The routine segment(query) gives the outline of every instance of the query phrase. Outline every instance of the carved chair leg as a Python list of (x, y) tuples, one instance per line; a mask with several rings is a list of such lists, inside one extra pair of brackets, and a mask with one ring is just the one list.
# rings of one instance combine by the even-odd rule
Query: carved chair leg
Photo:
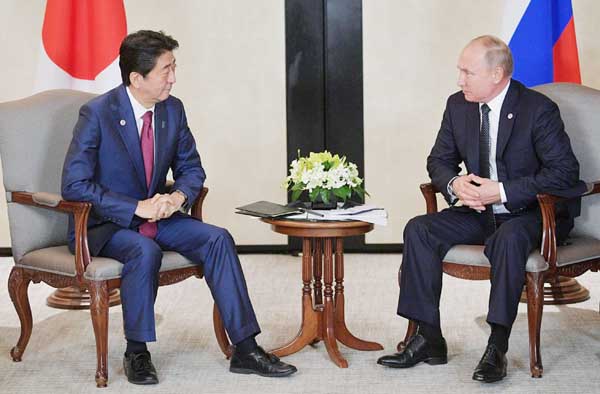
[(32, 315), (28, 295), (28, 287), (32, 277), (22, 268), (13, 267), (10, 274), (8, 282), (8, 288), (10, 296), (20, 320), (21, 326), (21, 331), (19, 339), (16, 346), (11, 349), (11, 354), (13, 361), (20, 362), (30, 338), (32, 330)]
[(219, 311), (215, 303), (213, 309), (213, 324), (214, 330), (219, 347), (228, 360), (233, 354), (234, 348), (230, 342), (226, 333)]
[(529, 344), (530, 352), (530, 367), (532, 377), (541, 378), (543, 374), (543, 368), (540, 350), (540, 337), (541, 323), (543, 311), (544, 299), (544, 277), (543, 273), (536, 273), (528, 272), (526, 276), (527, 307), (528, 311)]
[(91, 281), (89, 287), (91, 302), (90, 309), (91, 317), (95, 335), (97, 355), (97, 368), (95, 378), (97, 387), (106, 387), (108, 379), (107, 359), (108, 347), (108, 320), (109, 294), (107, 282), (101, 282)]
[(398, 343), (397, 348), (398, 352), (402, 352), (404, 349), (408, 341), (416, 332), (418, 327), (416, 322), (412, 320), (409, 320), (409, 322), (406, 334), (404, 340)]

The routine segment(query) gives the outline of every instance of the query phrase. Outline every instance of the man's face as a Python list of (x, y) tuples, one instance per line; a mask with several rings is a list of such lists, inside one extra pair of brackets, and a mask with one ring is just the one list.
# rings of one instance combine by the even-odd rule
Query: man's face
[(457, 67), (459, 71), (459, 75), (457, 83), (463, 92), (466, 100), (472, 102), (487, 102), (494, 98), (499, 92), (497, 92), (500, 79), (498, 74), (499, 72), (498, 68), (494, 69), (489, 67), (485, 59), (486, 49), (480, 44), (476, 42), (468, 45), (462, 52), (459, 58)]
[(176, 81), (175, 73), (176, 63), (176, 59), (171, 51), (168, 51), (159, 56), (153, 69), (144, 77), (136, 73), (132, 73), (133, 78), (132, 82), (137, 94), (136, 98), (138, 98), (144, 106), (149, 107), (168, 98), (173, 85)]

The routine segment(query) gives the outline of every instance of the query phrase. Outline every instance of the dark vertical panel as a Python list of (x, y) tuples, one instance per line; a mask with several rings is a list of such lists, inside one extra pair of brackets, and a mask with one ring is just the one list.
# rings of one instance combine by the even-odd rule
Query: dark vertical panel
[(312, 151), (318, 152), (325, 149), (325, 110), (324, 105), (323, 12), (323, 0), (286, 0), (285, 8), (286, 44), (286, 89), (287, 111), (287, 153), (288, 163), (297, 157), (297, 152), (299, 148), (303, 156)]
[[(302, 155), (306, 155), (311, 151), (318, 152), (325, 149), (325, 109), (324, 86), (324, 51), (323, 0), (286, 0), (285, 7), (286, 49), (286, 97), (287, 119), (287, 164), (297, 157), (298, 149)], [(301, 250), (301, 243), (299, 239), (288, 237), (288, 243), (290, 250)]]
[[(361, 176), (364, 180), (363, 91), (362, 31), (362, 0), (325, 0), (325, 107), (326, 111), (325, 120), (325, 145), (328, 150), (346, 156), (348, 160), (357, 165)], [(346, 238), (344, 243), (346, 249), (360, 249), (364, 244), (364, 236)]]
[(325, 0), (325, 38), (326, 42), (325, 57), (325, 69), (326, 87), (325, 91), (326, 105), (326, 144), (327, 150), (348, 156), (348, 160), (357, 164), (362, 177), (364, 173), (363, 98), (362, 23), (362, 0)]

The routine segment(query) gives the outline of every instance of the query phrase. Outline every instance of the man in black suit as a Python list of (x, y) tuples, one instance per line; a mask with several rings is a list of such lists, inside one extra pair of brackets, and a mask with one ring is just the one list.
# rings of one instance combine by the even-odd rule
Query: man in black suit
[[(525, 267), (528, 256), (541, 242), (541, 214), (536, 198), (536, 193), (551, 192), (567, 196), (580, 194), (582, 183), (578, 181), (579, 165), (572, 151), (557, 105), (545, 96), (529, 89), (512, 79), (513, 63), (510, 48), (501, 40), (492, 36), (482, 36), (471, 41), (462, 51), (458, 63), (460, 91), (449, 97), (439, 133), (427, 161), (427, 170), (436, 188), (441, 191), (451, 207), (437, 213), (415, 217), (407, 224), (404, 234), (404, 251), (400, 283), (398, 314), (417, 322), (419, 328), (402, 352), (379, 358), (378, 363), (389, 367), (402, 368), (411, 367), (422, 361), (431, 364), (445, 364), (447, 360), (447, 347), (440, 328), (439, 303), (442, 285), (442, 259), (452, 246), (458, 244), (485, 244), (485, 254), (491, 265), (491, 287), (487, 319), (491, 332), (487, 347), (473, 374), (474, 381), (495, 382), (506, 376), (508, 342), (525, 279)], [(564, 239), (573, 225), (573, 218), (579, 214), (579, 198), (557, 208), (557, 238)], [(466, 166), (466, 175), (459, 175), (461, 162)]]

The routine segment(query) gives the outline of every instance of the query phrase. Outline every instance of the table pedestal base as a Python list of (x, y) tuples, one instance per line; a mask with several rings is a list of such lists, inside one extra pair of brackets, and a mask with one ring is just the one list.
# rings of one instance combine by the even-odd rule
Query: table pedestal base
[[(71, 286), (69, 287), (55, 290), (51, 295), (47, 297), (47, 305), (54, 308), (61, 309), (90, 309), (91, 299), (88, 289), (81, 289), (75, 286)], [(114, 289), (109, 292), (109, 307), (121, 304), (120, 293), (118, 289)]]
[[(302, 272), (303, 278), (302, 301), (302, 321), (300, 329), (296, 337), (289, 343), (272, 351), (276, 356), (285, 356), (297, 352), (306, 346), (317, 342), (323, 341), (330, 357), (335, 364), (342, 368), (347, 368), (348, 364), (339, 351), (337, 341), (351, 348), (359, 350), (384, 350), (380, 344), (363, 340), (356, 337), (349, 331), (345, 323), (344, 306), (344, 288), (343, 283), (344, 271), (343, 258), (343, 239), (334, 237), (318, 238), (312, 238), (304, 237), (303, 241)], [(333, 242), (336, 242), (335, 261), (335, 294), (332, 286), (333, 278)], [(323, 269), (323, 274), (324, 288), (321, 282), (321, 273)]]

